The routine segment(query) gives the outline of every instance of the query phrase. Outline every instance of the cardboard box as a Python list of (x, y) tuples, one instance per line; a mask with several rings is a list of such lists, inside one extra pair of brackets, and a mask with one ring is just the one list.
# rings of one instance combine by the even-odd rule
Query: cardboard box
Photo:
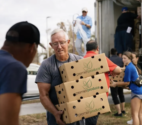
[(106, 72), (110, 71), (109, 70), (107, 62), (105, 55), (106, 54), (98, 54), (100, 55), (96, 55), (91, 57), (86, 58), (76, 61), (63, 64), (59, 69), (60, 69), (60, 71), (63, 82), (73, 81), (74, 80), (81, 79), (94, 75), (100, 74)]
[(118, 75), (117, 75), (114, 77), (111, 76), (109, 77), (111, 81), (112, 80), (118, 82), (123, 82), (123, 80), (125, 73), (125, 68), (121, 68), (122, 72)]
[(66, 82), (57, 86), (55, 86), (56, 92), (58, 99), (59, 104), (61, 104), (67, 102), (81, 99), (92, 96), (94, 95), (103, 93), (108, 92), (108, 88), (106, 79), (104, 74), (100, 74), (98, 75), (94, 75), (96, 76), (89, 77), (82, 79), (77, 80), (68, 82)]
[(63, 120), (66, 124), (71, 123), (94, 116), (96, 116), (96, 115), (108, 112), (110, 112), (110, 109), (107, 96), (106, 97), (106, 93), (102, 94), (101, 94), (94, 96), (88, 97), (83, 99), (70, 102), (62, 104), (60, 104), (56, 105), (57, 109), (59, 110), (63, 110), (64, 112), (63, 116)]

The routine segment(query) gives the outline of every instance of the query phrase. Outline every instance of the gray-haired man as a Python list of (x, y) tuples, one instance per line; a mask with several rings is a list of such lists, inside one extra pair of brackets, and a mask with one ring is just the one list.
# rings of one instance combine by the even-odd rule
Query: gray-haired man
[[(47, 119), (48, 125), (65, 125), (65, 123), (61, 120), (61, 116), (63, 113), (63, 111), (58, 111), (55, 107), (56, 104), (58, 104), (58, 102), (55, 90), (55, 86), (61, 84), (62, 82), (62, 81), (59, 70), (58, 68), (63, 64), (69, 62), (78, 60), (82, 58), (82, 57), (69, 53), (68, 52), (68, 46), (70, 42), (66, 33), (61, 29), (56, 29), (52, 32), (51, 37), (51, 42), (50, 44), (53, 49), (54, 49), (55, 55), (53, 55), (47, 59), (42, 63), (37, 75), (36, 82), (38, 85), (39, 90), (40, 94), (40, 99), (45, 109), (48, 110), (47, 115)], [(81, 120), (80, 122), (76, 122), (69, 125), (84, 125), (84, 124)]]

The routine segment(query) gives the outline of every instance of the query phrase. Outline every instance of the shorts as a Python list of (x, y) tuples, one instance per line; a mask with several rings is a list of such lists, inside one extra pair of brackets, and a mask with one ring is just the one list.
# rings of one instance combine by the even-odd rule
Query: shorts
[(131, 93), (131, 99), (135, 98), (136, 97), (140, 99), (142, 99), (142, 94), (139, 95), (132, 92)]

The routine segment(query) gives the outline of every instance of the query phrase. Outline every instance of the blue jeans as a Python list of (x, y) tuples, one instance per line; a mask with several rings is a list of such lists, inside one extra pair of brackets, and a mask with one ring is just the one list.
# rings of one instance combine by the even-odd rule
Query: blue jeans
[[(48, 125), (58, 125), (56, 122), (55, 117), (49, 112), (47, 112), (47, 121)], [(76, 122), (69, 124), (66, 125), (85, 125), (84, 121), (83, 120), (81, 121)]]
[(116, 49), (118, 53), (122, 53), (126, 51), (132, 51), (133, 43), (133, 37), (131, 33), (127, 33), (124, 29), (124, 31), (120, 31), (116, 32), (115, 37), (115, 44), (114, 42), (115, 46), (115, 50)]
[(86, 120), (86, 125), (97, 125), (98, 115), (96, 116), (92, 116), (94, 117), (88, 118)]

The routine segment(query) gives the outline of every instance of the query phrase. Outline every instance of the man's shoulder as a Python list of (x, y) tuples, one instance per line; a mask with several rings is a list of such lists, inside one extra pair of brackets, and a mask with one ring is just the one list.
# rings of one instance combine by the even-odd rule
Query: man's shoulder
[(13, 69), (13, 73), (14, 71), (14, 69), (26, 70), (26, 66), (25, 68), (24, 64), (17, 60), (12, 57), (7, 57), (5, 58), (1, 58), (0, 60), (0, 64), (1, 66), (0, 71), (2, 71), (4, 69), (8, 70)]
[(54, 56), (56, 55), (53, 55), (43, 61), (42, 64), (47, 64), (48, 63), (49, 64), (53, 62), (51, 61), (53, 61), (55, 57)]
[(71, 60), (75, 61), (83, 58), (84, 57), (71, 53), (69, 53), (70, 57)]

